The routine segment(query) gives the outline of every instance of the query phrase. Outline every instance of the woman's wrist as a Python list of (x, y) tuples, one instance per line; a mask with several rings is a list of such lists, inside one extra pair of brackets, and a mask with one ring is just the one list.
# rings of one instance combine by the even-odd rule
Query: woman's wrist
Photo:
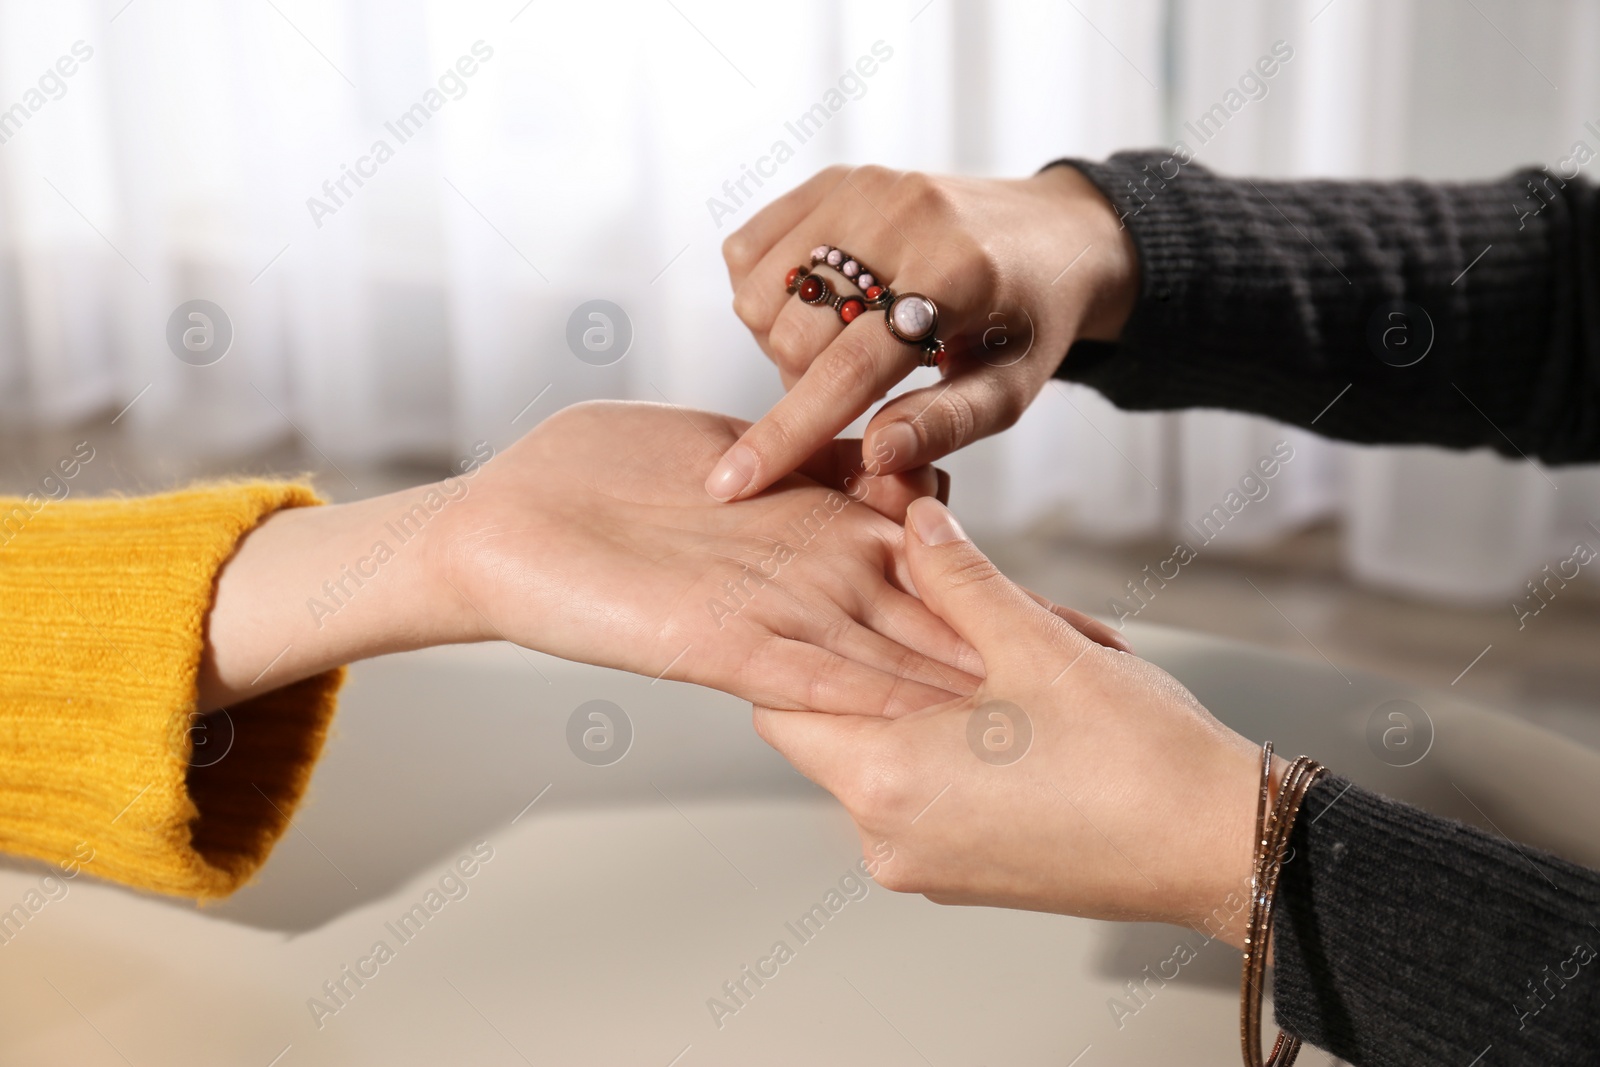
[[(1052, 202), (1055, 217), (1062, 221), (1069, 245), (1075, 241), (1082, 249), (1082, 279), (1072, 289), (1082, 296), (1082, 312), (1075, 339), (1099, 341), (1117, 341), (1136, 303), (1139, 283), (1138, 254), (1131, 237), (1113, 205), (1081, 171), (1067, 164), (1047, 167), (1031, 179)], [(1040, 273), (1047, 289), (1061, 289), (1062, 273), (1052, 265)]]
[[(1196, 866), (1189, 890), (1182, 895), (1175, 921), (1242, 950), (1249, 917), (1249, 905), (1256, 848), (1255, 819), (1260, 787), (1260, 749), (1240, 738), (1240, 759), (1231, 758), (1221, 771), (1217, 799), (1206, 817), (1211, 831), (1204, 836), (1205, 846), (1196, 851)], [(1276, 797), (1290, 764), (1282, 756), (1273, 756), (1272, 798)]]
[(352, 503), (277, 511), (244, 536), (218, 575), (197, 682), (199, 711), (211, 710), (363, 658), (441, 644), (482, 639), (481, 624), (460, 597), (452, 594), (442, 565), (457, 517), (472, 486), (464, 476)]

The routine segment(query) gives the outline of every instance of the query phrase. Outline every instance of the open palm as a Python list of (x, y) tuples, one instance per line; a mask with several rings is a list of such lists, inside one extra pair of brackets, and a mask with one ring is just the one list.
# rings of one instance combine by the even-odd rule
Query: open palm
[(770, 707), (898, 715), (975, 691), (983, 667), (975, 652), (907, 590), (902, 528), (844, 492), (858, 481), (830, 488), (802, 474), (790, 475), (766, 493), (734, 505), (718, 504), (703, 489), (707, 471), (749, 424), (723, 416), (646, 403), (597, 402), (568, 407), (481, 469), (456, 516), (446, 573), (483, 623), (482, 638), (501, 637), (551, 654), (641, 673), (705, 684)]

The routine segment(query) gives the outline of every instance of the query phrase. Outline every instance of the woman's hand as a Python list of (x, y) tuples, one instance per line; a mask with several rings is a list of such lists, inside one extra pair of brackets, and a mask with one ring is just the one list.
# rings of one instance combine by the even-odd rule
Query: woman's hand
[(829, 452), (809, 464), (817, 475), (838, 480), (838, 490), (796, 474), (764, 494), (730, 509), (708, 500), (701, 489), (705, 470), (745, 426), (727, 417), (653, 404), (600, 402), (572, 406), (552, 417), (477, 473), (470, 498), (454, 518), (443, 564), (458, 595), (478, 616), (469, 639), (503, 638), (566, 658), (712, 686), (757, 702), (825, 711), (897, 715), (974, 690), (980, 661), (970, 647), (906, 591), (901, 528), (857, 500), (865, 486)]
[(893, 890), (921, 892), (939, 903), (991, 905), (1122, 920), (1154, 920), (1190, 925), (1236, 944), (1245, 924), (1260, 749), (1222, 726), (1178, 682), (1148, 663), (1089, 641), (1006, 579), (962, 534), (946, 508), (926, 499), (911, 505), (906, 550), (912, 578), (924, 601), (982, 654), (986, 677), (976, 693), (893, 720), (757, 709), (755, 728), (805, 774), (837, 796), (858, 824), (865, 854), (880, 861), (874, 878)]
[[(789, 393), (727, 452), (706, 481), (706, 490), (719, 501), (751, 496), (795, 469), (917, 367), (920, 352), (889, 335), (880, 312), (865, 312), (847, 326), (827, 307), (806, 305), (785, 292), (785, 275), (823, 243), (844, 248), (899, 293), (920, 292), (939, 306), (939, 334), (948, 348), (943, 382), (902, 395), (874, 415), (865, 434), (865, 454), (875, 475), (912, 469), (1013, 424), (1048, 380), (1075, 339), (1115, 340), (1135, 302), (1137, 255), (1112, 206), (1077, 170), (1061, 165), (1022, 181), (936, 177), (875, 167), (829, 168), (766, 207), (724, 243), (738, 314), (779, 369)], [(840, 274), (826, 274), (834, 288), (854, 292)]]
[[(974, 690), (982, 664), (974, 650), (907, 591), (902, 528), (879, 513), (902, 514), (911, 498), (935, 491), (931, 468), (865, 480), (859, 466), (859, 442), (834, 442), (771, 492), (729, 508), (703, 494), (704, 472), (748, 424), (720, 416), (651, 404), (606, 402), (576, 405), (551, 417), (502, 454), (441, 482), (353, 503), (277, 512), (245, 537), (220, 575), (199, 677), (200, 709), (205, 711), (357, 659), (438, 644), (503, 639), (566, 658), (708, 685), (777, 707), (896, 715)], [(1046, 605), (1099, 641), (1125, 648), (1116, 632), (1085, 615)]]
[(502, 454), (437, 483), (349, 504), (279, 511), (245, 536), (220, 575), (199, 677), (200, 710), (211, 709), (360, 658), (447, 643), (503, 639), (559, 656), (660, 677), (689, 680), (780, 707), (898, 714), (974, 690), (979, 660), (971, 648), (905, 590), (901, 526), (884, 518), (935, 487), (931, 468), (864, 483), (859, 474), (859, 442), (840, 442), (808, 460), (803, 469), (836, 489), (799, 473), (760, 498), (729, 508), (704, 496), (704, 472), (746, 425), (723, 417), (652, 404), (590, 403), (569, 408), (551, 417)]

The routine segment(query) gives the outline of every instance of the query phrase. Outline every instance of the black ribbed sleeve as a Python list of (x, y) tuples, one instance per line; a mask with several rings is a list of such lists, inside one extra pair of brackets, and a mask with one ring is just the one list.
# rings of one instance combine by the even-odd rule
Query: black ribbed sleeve
[[(1479, 183), (1267, 181), (1220, 177), (1164, 152), (1139, 152), (1096, 163), (1071, 160), (1115, 205), (1138, 251), (1140, 294), (1119, 343), (1074, 345), (1057, 376), (1090, 384), (1122, 408), (1147, 410), (1213, 407), (1258, 413), (1354, 442), (1482, 447), (1557, 464), (1600, 460), (1600, 224), (1595, 187), (1533, 169)], [(1600, 874), (1329, 778), (1309, 791), (1293, 835), (1294, 859), (1284, 867), (1275, 920), (1275, 1006), (1279, 1024), (1358, 1067), (1600, 1063)]]
[(1309, 790), (1292, 834), (1293, 859), (1283, 867), (1274, 922), (1275, 960), (1274, 1001), (1279, 1024), (1358, 1067), (1452, 1064), (1458, 1067), (1600, 1063), (1600, 874), (1364, 790), (1331, 776)]
[(1116, 206), (1137, 248), (1141, 273), (1140, 295), (1120, 343), (1074, 345), (1057, 375), (1091, 385), (1124, 409), (1215, 407), (1259, 413), (1334, 437), (1367, 443), (1431, 443), (1457, 448), (1487, 447), (1556, 464), (1600, 460), (1600, 246), (1594, 185), (1532, 170), (1485, 183), (1262, 181), (1217, 176), (1194, 162), (1180, 167), (1168, 152), (1120, 153), (1102, 164), (1071, 160)]

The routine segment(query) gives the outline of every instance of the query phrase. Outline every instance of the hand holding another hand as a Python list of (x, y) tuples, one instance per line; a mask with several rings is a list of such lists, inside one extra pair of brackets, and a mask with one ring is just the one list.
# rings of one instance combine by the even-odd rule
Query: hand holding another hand
[[(484, 468), (447, 553), (456, 589), (482, 612), (475, 639), (505, 638), (558, 656), (703, 684), (762, 703), (807, 710), (895, 716), (975, 689), (983, 666), (974, 649), (912, 594), (901, 527), (881, 513), (904, 514), (908, 502), (933, 491), (931, 469), (866, 480), (860, 467), (858, 441), (836, 441), (766, 493), (730, 508), (707, 499), (698, 483), (716, 455), (749, 424), (724, 416), (654, 404), (593, 401), (563, 410)], [(1125, 648), (1116, 632), (1088, 616), (1035, 599), (1096, 640)]]
[(875, 878), (890, 889), (923, 893), (937, 902), (999, 906), (1121, 920), (1154, 920), (1201, 927), (1232, 941), (1242, 932), (1245, 914), (1226, 902), (1247, 898), (1260, 749), (1221, 725), (1175, 680), (1151, 664), (1088, 640), (1000, 574), (936, 502), (923, 500), (911, 505), (906, 551), (912, 578), (924, 602), (981, 653), (985, 677), (976, 692), (893, 720), (757, 709), (756, 730), (805, 774), (836, 795), (857, 823), (866, 855), (887, 840), (893, 858), (878, 866)]
[(897, 715), (975, 688), (978, 660), (971, 648), (906, 590), (901, 528), (859, 501), (869, 491), (876, 506), (902, 513), (911, 493), (932, 491), (931, 476), (923, 487), (878, 478), (870, 488), (859, 480), (857, 442), (819, 454), (805, 467), (838, 489), (798, 473), (735, 509), (717, 505), (700, 490), (705, 469), (745, 425), (727, 417), (655, 404), (594, 402), (564, 409), (481, 469), (443, 555), (456, 592), (475, 610), (471, 639), (503, 638), (556, 655), (643, 674), (698, 682), (760, 702), (811, 710)]
[[(352, 503), (277, 512), (244, 537), (219, 578), (199, 680), (201, 710), (208, 710), (360, 658), (440, 644), (501, 639), (574, 660), (707, 685), (771, 706), (894, 716), (975, 690), (983, 666), (975, 651), (909, 591), (901, 527), (881, 514), (903, 514), (909, 501), (936, 488), (931, 468), (863, 480), (857, 442), (834, 442), (769, 492), (730, 508), (705, 496), (705, 471), (748, 424), (721, 416), (653, 404), (600, 402), (567, 407), (481, 467), (438, 483)], [(1114, 631), (1076, 612), (1052, 608), (1099, 640), (1120, 643)]]

